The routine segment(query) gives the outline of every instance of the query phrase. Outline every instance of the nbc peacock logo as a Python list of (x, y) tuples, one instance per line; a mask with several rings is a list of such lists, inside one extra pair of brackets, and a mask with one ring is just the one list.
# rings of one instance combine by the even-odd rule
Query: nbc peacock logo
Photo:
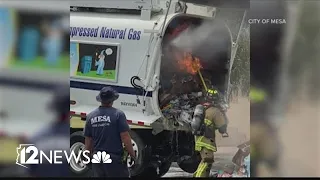
[(98, 151), (97, 153), (93, 155), (91, 162), (94, 163), (104, 163), (108, 164), (112, 163), (112, 158), (111, 160), (110, 155), (103, 151), (102, 152)]

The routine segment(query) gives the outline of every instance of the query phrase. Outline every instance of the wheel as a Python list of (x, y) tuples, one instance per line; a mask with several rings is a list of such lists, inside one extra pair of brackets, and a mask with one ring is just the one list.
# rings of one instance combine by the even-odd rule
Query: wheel
[[(70, 149), (71, 153), (73, 151), (76, 155), (81, 149), (81, 151), (85, 150), (85, 144), (84, 146), (85, 138), (83, 134), (83, 131), (78, 131), (73, 133), (72, 133), (70, 137)], [(81, 162), (77, 163), (73, 157), (70, 162), (70, 169), (72, 172), (74, 176), (88, 176), (90, 168)]]
[(159, 174), (157, 174), (157, 169), (153, 167), (151, 167), (145, 168), (143, 172), (138, 175), (138, 177), (161, 177), (166, 174), (169, 170), (171, 166), (172, 162), (164, 162), (166, 163), (162, 163), (159, 168)]
[(201, 162), (201, 158), (200, 153), (196, 153), (192, 156), (188, 156), (180, 158), (178, 162), (177, 163), (180, 168), (184, 171), (190, 173), (194, 173), (197, 169), (200, 162)]
[[(135, 132), (131, 131), (130, 130), (130, 135), (132, 139), (132, 142), (133, 148), (136, 154), (138, 163), (137, 164), (131, 159), (130, 155), (128, 156), (127, 161), (127, 166), (130, 168), (131, 176), (135, 176), (142, 172), (145, 166), (145, 163), (150, 156), (149, 155), (148, 151), (146, 151), (144, 142), (142, 140)], [(70, 139), (70, 143), (71, 147), (70, 150), (75, 152), (76, 153), (81, 150), (84, 150), (84, 143), (85, 139), (82, 131), (79, 131), (72, 134), (71, 133)], [(74, 159), (73, 158), (70, 162), (70, 168), (74, 175), (77, 176), (89, 176), (90, 174), (90, 168), (86, 165), (80, 162), (81, 163), (76, 163)]]
[(128, 156), (127, 161), (127, 166), (128, 166), (130, 170), (131, 176), (136, 176), (140, 174), (144, 169), (145, 165), (150, 157), (150, 154), (146, 147), (147, 147), (143, 141), (139, 136), (138, 134), (133, 131), (130, 131), (130, 135), (132, 140), (133, 150), (135, 151), (136, 155), (136, 160), (140, 163), (136, 163), (131, 159), (130, 155)]
[(169, 170), (171, 166), (172, 162), (166, 162), (168, 163), (164, 163), (160, 166), (159, 171), (159, 177), (161, 177), (166, 174)]

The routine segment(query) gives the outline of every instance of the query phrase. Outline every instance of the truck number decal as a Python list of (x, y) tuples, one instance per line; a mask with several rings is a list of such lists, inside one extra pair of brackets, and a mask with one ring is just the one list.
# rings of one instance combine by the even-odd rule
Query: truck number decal
[(87, 28), (81, 27), (70, 27), (70, 37), (72, 38), (77, 36), (80, 37), (95, 37), (111, 39), (121, 39), (136, 40), (140, 40), (141, 38), (141, 31), (131, 28), (118, 29), (106, 27)]
[(128, 106), (133, 107), (137, 107), (137, 104), (135, 103), (121, 102), (121, 106)]

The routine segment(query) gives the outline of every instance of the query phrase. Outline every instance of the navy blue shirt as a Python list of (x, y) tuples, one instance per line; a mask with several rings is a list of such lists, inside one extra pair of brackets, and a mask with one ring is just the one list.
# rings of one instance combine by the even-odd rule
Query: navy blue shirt
[(86, 124), (84, 130), (84, 136), (92, 138), (93, 142), (93, 151), (104, 151), (108, 153), (119, 155), (123, 154), (123, 148), (120, 133), (124, 132), (129, 131), (129, 125), (127, 124), (127, 120), (125, 115), (122, 111), (112, 107), (99, 107), (87, 115)]

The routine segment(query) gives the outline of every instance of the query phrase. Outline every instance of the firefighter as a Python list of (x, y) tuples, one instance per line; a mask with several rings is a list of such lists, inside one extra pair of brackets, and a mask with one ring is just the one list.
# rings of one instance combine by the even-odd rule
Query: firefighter
[[(103, 151), (110, 155), (112, 162), (111, 164), (92, 164), (92, 168), (94, 177), (130, 177), (130, 173), (124, 159), (126, 152), (135, 160), (135, 152), (134, 152), (129, 131), (130, 130), (125, 114), (120, 110), (112, 107), (114, 101), (118, 99), (119, 95), (115, 90), (110, 87), (103, 87), (100, 92), (96, 98), (97, 101), (101, 103), (100, 107), (88, 114), (84, 131), (85, 140), (85, 144), (86, 150), (88, 150), (94, 154), (98, 152), (98, 151), (103, 152)], [(124, 153), (123, 143), (126, 150)]]
[[(271, 109), (274, 105), (274, 101), (276, 98), (279, 72), (277, 68), (281, 66), (281, 61), (279, 48), (284, 34), (284, 28), (285, 24), (250, 24), (250, 49), (251, 47), (250, 54), (251, 58), (250, 65), (250, 81), (251, 85), (250, 92), (250, 104), (251, 134), (251, 169), (253, 177), (270, 176), (276, 176), (278, 167), (279, 149), (280, 144), (277, 135), (276, 129), (271, 122)], [(265, 1), (253, 1), (250, 5), (250, 18), (261, 19), (284, 19), (286, 10), (283, 1)], [(271, 10), (274, 13), (270, 13)]]
[(217, 101), (218, 91), (216, 90), (209, 89), (206, 96), (204, 105), (198, 105), (195, 109), (194, 116), (191, 125), (193, 133), (195, 136), (195, 151), (199, 152), (201, 156), (201, 161), (195, 173), (194, 172), (194, 177), (209, 177), (211, 168), (214, 161), (214, 154), (217, 150), (215, 139), (215, 130), (218, 130), (222, 135), (222, 137), (228, 137), (227, 128), (227, 119), (225, 114), (217, 104), (216, 99)]

